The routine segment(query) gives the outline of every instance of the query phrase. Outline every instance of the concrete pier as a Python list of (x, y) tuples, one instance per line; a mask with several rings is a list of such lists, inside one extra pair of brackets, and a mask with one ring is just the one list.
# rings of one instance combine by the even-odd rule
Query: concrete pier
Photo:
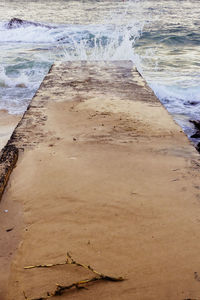
[[(59, 299), (102, 299), (137, 300), (174, 299), (200, 299), (200, 196), (199, 173), (200, 162), (199, 155), (180, 128), (160, 103), (130, 61), (97, 62), (82, 62), (56, 63), (45, 78), (22, 119), (2, 153), (0, 190), (5, 189), (0, 206), (0, 300), (24, 300), (24, 292), (28, 299), (43, 298), (56, 289), (56, 284), (67, 285), (93, 276), (89, 271), (69, 265), (26, 270), (23, 266), (46, 264), (53, 264), (65, 261), (67, 251), (79, 262), (93, 267), (98, 271), (111, 276), (122, 276), (128, 280), (120, 282), (108, 282), (104, 281), (91, 284), (85, 289), (72, 289), (64, 293)], [(8, 181), (7, 171), (12, 173)]]

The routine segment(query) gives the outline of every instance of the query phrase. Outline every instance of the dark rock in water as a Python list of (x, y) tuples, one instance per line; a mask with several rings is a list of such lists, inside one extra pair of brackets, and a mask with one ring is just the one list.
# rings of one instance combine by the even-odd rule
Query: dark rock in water
[[(194, 134), (190, 136), (190, 138), (197, 139), (199, 141), (200, 137), (200, 120), (189, 120), (195, 127), (195, 132)], [(198, 142), (195, 147), (196, 147), (197, 150), (200, 154), (200, 142), (199, 142)]]
[(12, 18), (7, 24), (7, 26), (6, 24), (7, 29), (13, 29), (17, 28), (21, 26), (37, 26), (44, 27), (49, 29), (56, 28), (56, 27), (51, 26), (35, 22), (23, 20), (18, 18)]
[(66, 37), (62, 37), (58, 39), (56, 40), (58, 41), (63, 41), (67, 38)]
[(19, 83), (21, 84), (17, 84), (16, 87), (21, 88), (26, 88), (27, 86), (23, 83)]
[(200, 153), (200, 141), (196, 146), (197, 151)]
[(200, 131), (196, 131), (196, 133), (192, 135), (191, 134), (191, 138), (200, 138)]
[(200, 120), (189, 120), (190, 122), (194, 124), (195, 127), (199, 130), (200, 130)]
[(188, 101), (188, 104), (194, 106), (199, 104), (199, 102), (197, 101)]
[(12, 18), (14, 19), (11, 19), (8, 23), (6, 27), (9, 29), (15, 28), (18, 27), (23, 24), (23, 21), (22, 20), (17, 18)]

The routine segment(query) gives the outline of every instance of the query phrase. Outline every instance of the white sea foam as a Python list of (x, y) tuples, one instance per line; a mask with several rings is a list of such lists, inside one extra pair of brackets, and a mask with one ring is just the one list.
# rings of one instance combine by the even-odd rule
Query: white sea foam
[(0, 27), (0, 42), (3, 43), (7, 42), (6, 43), (10, 42), (15, 43), (51, 43), (56, 42), (57, 38), (57, 33), (56, 29), (51, 29), (39, 26), (34, 26), (34, 25), (23, 27), (25, 26), (19, 26), (21, 27), (11, 29), (7, 29), (5, 23), (2, 23)]
[(23, 72), (17, 77), (11, 77), (7, 76), (5, 71), (4, 67), (0, 66), (0, 87), (8, 87), (6, 88), (16, 87), (20, 85), (22, 86), (20, 87), (27, 87), (30, 83), (29, 84), (29, 79), (27, 75)]
[(156, 95), (170, 112), (177, 115), (177, 114), (184, 115), (184, 114), (188, 116), (188, 118), (199, 118), (200, 100), (200, 86), (182, 87), (175, 85), (174, 86), (170, 85), (159, 84), (155, 82), (154, 82), (150, 84), (151, 89), (152, 88)]

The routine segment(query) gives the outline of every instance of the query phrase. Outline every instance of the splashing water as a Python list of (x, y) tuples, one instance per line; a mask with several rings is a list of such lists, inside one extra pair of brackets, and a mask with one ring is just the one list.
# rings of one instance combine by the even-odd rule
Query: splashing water
[(139, 21), (132, 16), (131, 20), (127, 21), (128, 10), (133, 9), (132, 5), (139, 1), (127, 1), (121, 8), (121, 12), (117, 7), (116, 11), (108, 12), (108, 14), (101, 24), (76, 25), (70, 24), (71, 25), (55, 24), (43, 23), (23, 22), (9, 29), (9, 23), (4, 21), (0, 23), (0, 53), (5, 55), (5, 60), (0, 69), (0, 109), (6, 109), (11, 113), (21, 113), (26, 109), (27, 104), (34, 94), (47, 71), (53, 62), (57, 61), (92, 60), (129, 60), (136, 61), (137, 55), (134, 54), (134, 45), (136, 41), (141, 35), (144, 24), (143, 20)]
[(62, 59), (70, 61), (77, 60), (89, 60), (87, 61), (96, 60), (109, 60), (107, 61), (116, 60), (130, 60), (134, 61), (135, 58), (133, 46), (136, 40), (140, 35), (140, 30), (137, 30), (135, 26), (128, 27), (124, 26), (110, 26), (105, 28), (105, 25), (104, 28), (99, 28), (99, 31), (95, 30), (91, 28), (91, 30), (83, 33), (80, 40), (77, 39), (77, 37), (71, 38), (70, 45), (62, 45), (63, 50), (63, 54), (61, 54)]
[(71, 33), (72, 38), (68, 41), (70, 47), (67, 45), (63, 45), (64, 56), (63, 58), (70, 61), (77, 60), (109, 60), (107, 61), (116, 60), (131, 60), (134, 62), (136, 57), (134, 53), (134, 46), (135, 42), (139, 39), (142, 33), (145, 22), (142, 20), (135, 19), (132, 15), (132, 19), (126, 24), (127, 15), (129, 10), (133, 9), (132, 5), (137, 3), (140, 1), (130, 1), (132, 0), (126, 2), (126, 5), (123, 11), (119, 15), (119, 12), (113, 12), (109, 16), (109, 24), (107, 19), (102, 20), (102, 25), (92, 25), (82, 26), (81, 31), (75, 29), (75, 37)]

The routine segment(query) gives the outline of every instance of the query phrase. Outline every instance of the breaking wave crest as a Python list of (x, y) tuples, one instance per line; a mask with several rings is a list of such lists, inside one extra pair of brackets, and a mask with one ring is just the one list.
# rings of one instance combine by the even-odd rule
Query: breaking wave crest
[[(54, 61), (95, 60), (132, 60), (135, 64), (139, 57), (134, 52), (134, 43), (140, 38), (144, 24), (135, 20), (129, 25), (120, 24), (119, 19), (119, 24), (97, 25), (53, 25), (37, 23), (30, 21), (22, 21), (11, 22), (13, 19), (8, 22), (4, 22), (0, 23), (0, 41), (5, 48), (9, 63), (6, 60), (0, 69), (0, 108), (7, 108), (10, 113), (22, 113), (26, 108), (27, 102), (27, 98), (31, 98), (51, 65)], [(12, 45), (15, 44), (15, 49)]]

